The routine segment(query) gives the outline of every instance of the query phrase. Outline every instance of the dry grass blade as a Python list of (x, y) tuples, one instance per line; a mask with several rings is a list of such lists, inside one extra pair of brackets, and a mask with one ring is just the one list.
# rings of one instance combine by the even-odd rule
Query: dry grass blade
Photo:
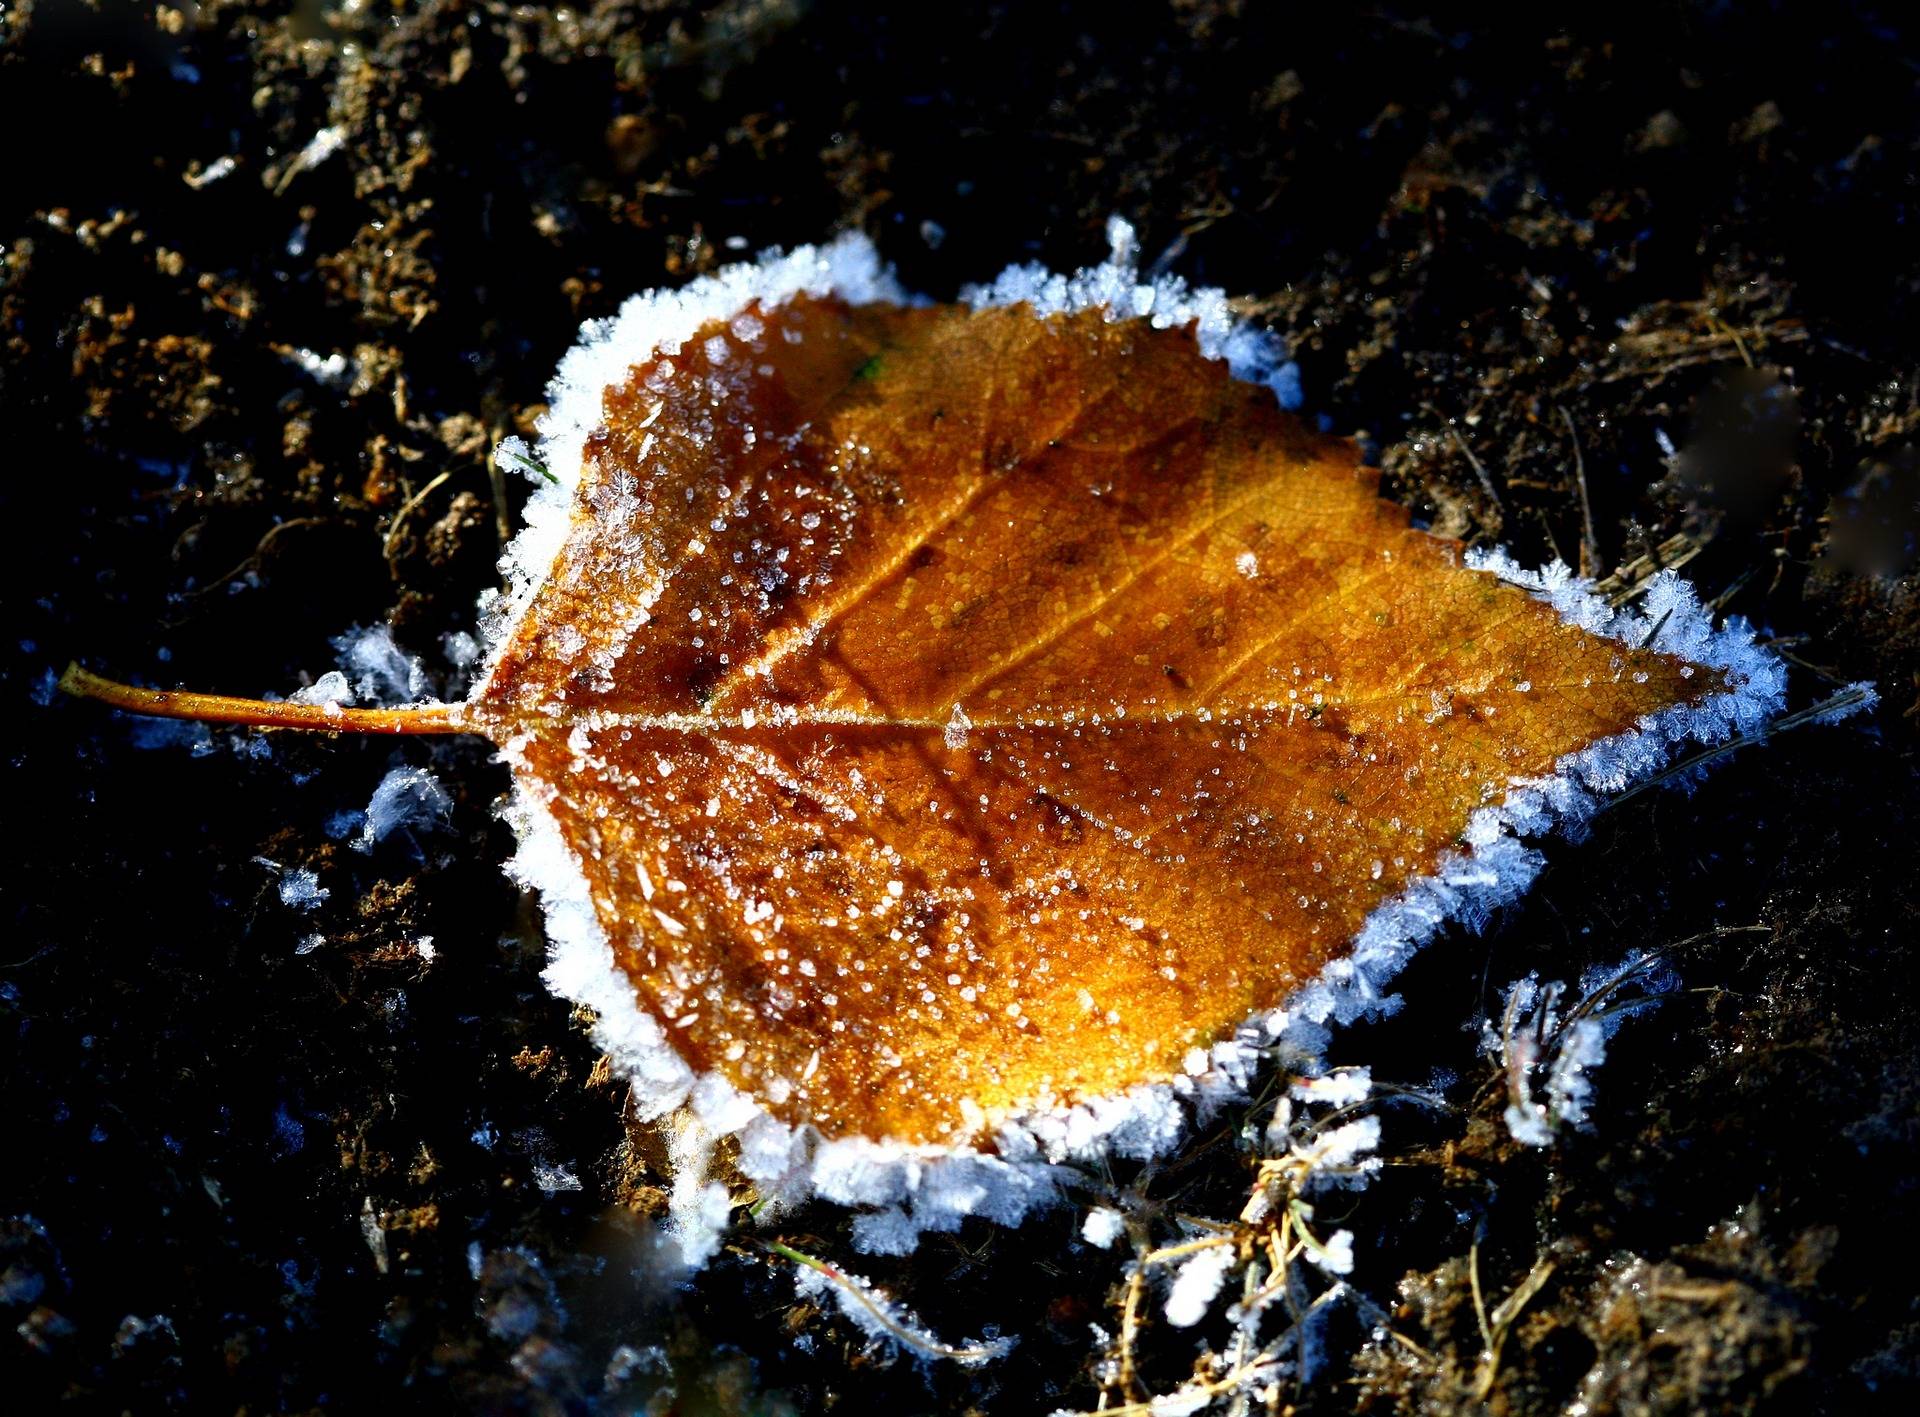
[(1477, 1316), (1480, 1323), (1484, 1350), (1474, 1394), (1476, 1401), (1484, 1401), (1490, 1394), (1498, 1374), (1501, 1352), (1513, 1322), (1550, 1279), (1556, 1267), (1556, 1262), (1545, 1258), (1538, 1260), (1523, 1280), (1489, 1315), (1485, 1309), (1479, 1279), (1477, 1243), (1470, 1252), (1470, 1273)]

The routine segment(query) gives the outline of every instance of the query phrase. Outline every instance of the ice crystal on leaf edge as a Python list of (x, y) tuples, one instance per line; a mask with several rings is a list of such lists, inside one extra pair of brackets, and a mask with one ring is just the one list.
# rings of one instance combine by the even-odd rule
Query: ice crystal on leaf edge
[[(1555, 830), (1578, 835), (1603, 799), (1663, 769), (1683, 743), (1711, 744), (1762, 730), (1784, 701), (1785, 669), (1740, 619), (1717, 628), (1688, 585), (1671, 571), (1654, 578), (1638, 611), (1610, 607), (1562, 564), (1528, 572), (1498, 550), (1469, 553), (1467, 565), (1529, 590), (1581, 630), (1723, 670), (1730, 689), (1695, 706), (1677, 705), (1644, 717), (1635, 731), (1602, 740), (1562, 759), (1551, 776), (1513, 782), (1504, 800), (1474, 812), (1462, 837), (1467, 846), (1367, 917), (1347, 957), (1334, 961), (1279, 1008), (1250, 1018), (1179, 1078), (1066, 1108), (1030, 1113), (1001, 1127), (990, 1151), (854, 1137), (835, 1139), (777, 1120), (717, 1074), (697, 1075), (674, 1051), (660, 1023), (640, 1010), (595, 915), (585, 880), (554, 819), (532, 795), (517, 787), (508, 814), (520, 842), (509, 874), (542, 896), (551, 950), (545, 978), (555, 993), (595, 1012), (594, 1039), (629, 1083), (642, 1118), (673, 1117), (676, 1176), (671, 1211), (685, 1260), (697, 1266), (713, 1253), (729, 1214), (725, 1188), (706, 1175), (715, 1142), (736, 1138), (738, 1168), (770, 1203), (763, 1216), (814, 1197), (855, 1208), (855, 1245), (872, 1253), (905, 1254), (926, 1231), (952, 1231), (972, 1215), (1012, 1227), (1059, 1197), (1068, 1166), (1110, 1155), (1144, 1159), (1172, 1151), (1192, 1120), (1241, 1095), (1259, 1062), (1276, 1054), (1311, 1070), (1333, 1026), (1399, 1007), (1381, 986), (1448, 921), (1476, 929), (1529, 886), (1544, 858), (1524, 840)], [(851, 232), (826, 245), (772, 253), (670, 290), (635, 295), (613, 319), (589, 323), (556, 372), (536, 451), (509, 439), (499, 453), (503, 468), (538, 471), (523, 530), (504, 554), (509, 589), (483, 613), (492, 669), (564, 542), (587, 440), (601, 421), (603, 392), (653, 352), (673, 353), (705, 323), (732, 316), (753, 299), (770, 308), (796, 295), (913, 304), (864, 236)], [(1297, 402), (1297, 374), (1273, 336), (1236, 322), (1221, 291), (1138, 275), (1132, 227), (1117, 218), (1109, 223), (1110, 259), (1067, 276), (1022, 264), (961, 295), (973, 307), (1026, 304), (1042, 315), (1103, 308), (1110, 320), (1145, 319), (1160, 328), (1192, 325), (1202, 354), (1225, 361), (1233, 377), (1270, 387), (1285, 405)]]

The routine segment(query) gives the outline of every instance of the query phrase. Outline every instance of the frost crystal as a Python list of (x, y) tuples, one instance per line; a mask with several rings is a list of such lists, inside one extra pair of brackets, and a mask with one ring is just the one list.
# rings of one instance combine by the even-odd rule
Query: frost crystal
[(1088, 1213), (1082, 1227), (1082, 1237), (1088, 1243), (1100, 1249), (1110, 1248), (1124, 1232), (1123, 1216), (1116, 1210), (1105, 1207), (1096, 1207)]
[(336, 124), (319, 129), (297, 155), (297, 162), (304, 168), (309, 169), (323, 162), (343, 148), (346, 144), (347, 134), (344, 126)]
[(479, 662), (483, 654), (483, 648), (474, 635), (464, 630), (443, 634), (441, 641), (442, 649), (448, 663), (460, 670), (467, 670)]
[(1174, 1327), (1192, 1327), (1205, 1318), (1235, 1258), (1233, 1246), (1229, 1244), (1216, 1244), (1191, 1256), (1180, 1265), (1165, 1303), (1165, 1317)]
[(332, 642), (355, 692), (362, 701), (374, 704), (414, 703), (425, 698), (430, 687), (427, 675), (419, 660), (399, 649), (388, 626), (383, 625), (368, 629), (358, 629), (336, 638)]
[(1365, 1067), (1350, 1067), (1322, 1075), (1302, 1078), (1293, 1083), (1289, 1090), (1295, 1098), (1338, 1108), (1351, 1106), (1365, 1100), (1372, 1092), (1371, 1070)]
[(969, 731), (972, 726), (971, 721), (960, 704), (956, 703), (946, 724), (943, 735), (945, 746), (951, 751), (963, 751), (967, 744)]
[(346, 675), (340, 671), (334, 670), (322, 674), (313, 684), (294, 691), (289, 697), (293, 702), (344, 707), (354, 703), (354, 693)]
[(1296, 1149), (1296, 1155), (1308, 1163), (1313, 1179), (1350, 1185), (1355, 1176), (1378, 1168), (1378, 1158), (1366, 1158), (1365, 1154), (1377, 1149), (1381, 1136), (1381, 1122), (1377, 1116), (1369, 1116), (1336, 1128), (1321, 1135), (1308, 1146)]
[(542, 1162), (535, 1165), (533, 1175), (536, 1186), (544, 1193), (550, 1196), (557, 1193), (581, 1191), (584, 1185), (573, 1167)]
[(348, 385), (353, 367), (348, 358), (338, 351), (324, 357), (311, 349), (301, 348), (291, 351), (289, 358), (318, 383), (330, 388), (341, 389)]
[(1343, 1276), (1351, 1273), (1354, 1266), (1354, 1237), (1351, 1231), (1341, 1230), (1336, 1232), (1322, 1245), (1308, 1250), (1308, 1258), (1321, 1268), (1329, 1273)]
[(966, 1366), (976, 1366), (996, 1360), (1012, 1349), (1015, 1340), (988, 1335), (973, 1343), (955, 1345), (943, 1342), (921, 1324), (917, 1317), (864, 1278), (785, 1251), (801, 1261), (794, 1281), (799, 1294), (824, 1302), (830, 1302), (867, 1337), (872, 1348), (886, 1352), (904, 1350), (923, 1359), (940, 1358)]
[(1836, 723), (1857, 714), (1869, 712), (1880, 704), (1877, 687), (1872, 681), (1856, 681), (1843, 687), (1841, 691), (1831, 696), (1824, 707), (1818, 709), (1806, 720), (1811, 723)]
[(314, 910), (329, 897), (330, 891), (318, 884), (318, 877), (314, 871), (303, 867), (283, 872), (281, 876), (278, 889), (282, 903), (293, 909), (304, 910)]
[(400, 767), (389, 771), (375, 789), (366, 809), (363, 824), (352, 844), (355, 850), (366, 852), (400, 827), (419, 829), (444, 824), (452, 807), (451, 798), (432, 772), (424, 768)]
[(142, 717), (129, 725), (129, 739), (135, 748), (143, 750), (157, 750), (186, 747), (194, 758), (205, 757), (216, 751), (216, 745), (211, 731), (205, 723)]
[(667, 1231), (678, 1245), (682, 1264), (689, 1269), (698, 1269), (719, 1250), (731, 1216), (731, 1200), (724, 1184), (707, 1179), (714, 1155), (714, 1135), (699, 1117), (683, 1113), (669, 1129), (668, 1148), (674, 1178), (668, 1201)]
[[(1678, 979), (1652, 956), (1632, 956), (1613, 969), (1593, 968), (1582, 977), (1579, 997), (1562, 1012), (1568, 988), (1558, 981), (1542, 985), (1534, 972), (1508, 985), (1500, 1024), (1489, 1019), (1482, 1022), (1481, 1051), (1500, 1060), (1506, 1075), (1509, 1100), (1504, 1117), (1512, 1137), (1526, 1145), (1541, 1147), (1551, 1144), (1560, 1128), (1586, 1126), (1593, 1095), (1593, 1074), (1604, 1061), (1607, 1042), (1627, 1018), (1658, 1002), (1658, 997), (1677, 987)], [(1638, 991), (1631, 997), (1621, 997), (1630, 988)]]

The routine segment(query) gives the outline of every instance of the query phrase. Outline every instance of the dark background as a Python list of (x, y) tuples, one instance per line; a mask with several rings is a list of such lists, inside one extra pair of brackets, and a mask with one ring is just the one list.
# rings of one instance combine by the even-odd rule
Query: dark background
[[(1793, 733), (1732, 758), (1697, 794), (1649, 793), (1610, 813), (1486, 934), (1442, 939), (1402, 979), (1417, 1008), (1342, 1039), (1341, 1055), (1407, 1084), (1452, 1071), (1454, 1112), (1389, 1118), (1385, 1177), (1342, 1220), (1363, 1238), (1354, 1285), (1380, 1308), (1333, 1325), (1317, 1377), (1277, 1395), (1306, 1412), (1480, 1411), (1470, 1255), (1489, 1295), (1505, 1295), (1545, 1256), (1556, 1269), (1512, 1330), (1484, 1407), (1513, 1412), (1912, 1411), (1920, 1331), (1911, 1249), (1920, 1145), (1920, 1012), (1912, 991), (1915, 428), (1920, 416), (1914, 211), (1920, 55), (1898, 6), (1614, 4), (1571, 17), (1244, 3), (942, 5), (714, 4), (155, 5), (0, 3), (0, 427), (5, 428), (7, 853), (0, 965), (0, 1386), (13, 1410), (1000, 1411), (1094, 1405), (1092, 1322), (1113, 1328), (1123, 1255), (1076, 1246), (1073, 1215), (932, 1239), (912, 1261), (859, 1264), (955, 1337), (995, 1323), (1022, 1340), (1010, 1359), (978, 1372), (885, 1361), (839, 1320), (796, 1301), (789, 1267), (745, 1242), (677, 1292), (647, 1276), (664, 1174), (568, 1009), (544, 991), (538, 919), (497, 871), (511, 843), (490, 812), (506, 777), (479, 746), (152, 735), (49, 691), (70, 656), (125, 678), (242, 693), (287, 689), (333, 665), (329, 636), (382, 620), (457, 693), (440, 637), (468, 627), (514, 509), (485, 462), (497, 436), (524, 430), (580, 320), (747, 252), (862, 227), (914, 288), (943, 296), (1015, 259), (1097, 260), (1110, 212), (1137, 222), (1148, 258), (1233, 293), (1295, 347), (1310, 411), (1364, 440), (1393, 496), (1445, 533), (1610, 571), (1664, 544), (1723, 608), (1755, 619), (1794, 661), (1796, 704), (1873, 677), (1886, 701), (1869, 721)], [(1534, 968), (1561, 979), (1636, 948), (1666, 951), (1685, 989), (1622, 1033), (1600, 1078), (1596, 1128), (1542, 1152), (1512, 1145), (1469, 1028), (1503, 982)], [(397, 761), (432, 763), (456, 799), (451, 821), (355, 854), (325, 831)], [(1147, 1183), (1167, 1205), (1230, 1214), (1249, 1174), (1229, 1144)], [(1144, 1391), (1178, 1384), (1207, 1334), (1148, 1329), (1139, 1342)], [(843, 1217), (819, 1210), (779, 1232), (816, 1253), (849, 1258)], [(311, 915), (281, 904), (277, 873), (304, 866), (330, 894)], [(310, 167), (294, 157), (331, 125), (345, 147)], [(300, 350), (347, 360), (332, 384), (302, 369)]]

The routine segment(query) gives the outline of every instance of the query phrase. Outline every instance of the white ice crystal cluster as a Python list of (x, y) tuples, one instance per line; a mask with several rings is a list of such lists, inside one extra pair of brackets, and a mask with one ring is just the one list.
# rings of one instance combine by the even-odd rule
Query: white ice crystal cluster
[[(1613, 968), (1598, 966), (1584, 973), (1575, 992), (1559, 981), (1542, 984), (1536, 972), (1513, 981), (1503, 993), (1502, 1015), (1482, 1021), (1481, 1052), (1500, 1060), (1508, 1082), (1509, 1101), (1503, 1117), (1512, 1136), (1525, 1145), (1547, 1147), (1562, 1128), (1586, 1126), (1594, 1089), (1594, 1074), (1605, 1060), (1607, 1043), (1625, 1021), (1654, 1003), (1679, 984), (1676, 976), (1650, 956), (1632, 956)], [(1630, 998), (1619, 997), (1630, 984), (1634, 992)]]
[(331, 641), (341, 667), (322, 674), (314, 683), (289, 695), (294, 702), (342, 708), (359, 703), (373, 705), (415, 705), (431, 701), (429, 677), (419, 659), (398, 648), (389, 625), (359, 627)]
[[(1603, 797), (1662, 769), (1683, 742), (1711, 743), (1762, 728), (1782, 703), (1784, 670), (1738, 620), (1719, 630), (1684, 582), (1667, 573), (1652, 582), (1639, 612), (1611, 609), (1561, 565), (1528, 573), (1497, 552), (1476, 556), (1470, 564), (1531, 590), (1585, 630), (1726, 670), (1729, 689), (1696, 706), (1669, 708), (1562, 761), (1552, 776), (1515, 783), (1503, 801), (1475, 812), (1464, 834), (1466, 847), (1369, 916), (1349, 953), (1277, 1010), (1257, 1016), (1209, 1050), (1194, 1050), (1184, 1076), (1067, 1108), (1033, 1113), (1003, 1125), (985, 1148), (913, 1145), (856, 1137), (834, 1139), (780, 1122), (717, 1075), (696, 1075), (675, 1052), (659, 1022), (641, 1011), (597, 921), (580, 868), (543, 804), (522, 790), (510, 814), (521, 842), (511, 872), (543, 897), (552, 952), (546, 978), (557, 993), (595, 1012), (597, 1041), (628, 1080), (642, 1117), (679, 1116), (685, 1176), (674, 1192), (683, 1253), (695, 1263), (711, 1252), (728, 1215), (718, 1177), (705, 1174), (714, 1143), (734, 1137), (738, 1168), (777, 1209), (815, 1196), (857, 1209), (856, 1242), (873, 1253), (906, 1253), (924, 1231), (951, 1231), (972, 1215), (1010, 1226), (1059, 1198), (1065, 1167), (1110, 1156), (1149, 1158), (1172, 1150), (1195, 1118), (1242, 1094), (1255, 1067), (1278, 1051), (1309, 1060), (1321, 1055), (1329, 1028), (1398, 1006), (1382, 987), (1419, 946), (1452, 920), (1477, 928), (1531, 884), (1543, 858), (1523, 841), (1553, 829), (1578, 830)], [(752, 300), (772, 307), (798, 293), (911, 303), (863, 236), (848, 234), (823, 247), (773, 253), (672, 290), (634, 296), (614, 319), (589, 324), (558, 370), (538, 448), (503, 444), (502, 465), (534, 473), (525, 529), (505, 555), (510, 590), (486, 614), (491, 659), (499, 654), (563, 544), (586, 440), (601, 420), (603, 391), (655, 351), (673, 352), (706, 322), (735, 315)], [(1102, 308), (1112, 318), (1195, 325), (1201, 350), (1284, 399), (1297, 392), (1297, 376), (1273, 337), (1235, 323), (1222, 292), (1138, 275), (1131, 227), (1117, 219), (1108, 230), (1114, 253), (1105, 263), (1066, 276), (1023, 265), (966, 294), (976, 305), (1026, 303), (1043, 313)]]
[(297, 910), (312, 910), (319, 907), (332, 893), (326, 888), (319, 885), (317, 873), (304, 867), (283, 871), (279, 881), (279, 895), (284, 905)]
[(1124, 1218), (1118, 1210), (1104, 1206), (1098, 1206), (1091, 1209), (1084, 1218), (1081, 1234), (1084, 1241), (1097, 1248), (1108, 1249), (1121, 1237), (1125, 1229)]
[(1284, 408), (1300, 405), (1299, 373), (1282, 343), (1265, 331), (1235, 319), (1224, 292), (1216, 288), (1195, 288), (1171, 274), (1143, 282), (1137, 267), (1137, 242), (1133, 226), (1117, 216), (1108, 220), (1109, 260), (1068, 275), (1053, 272), (1037, 264), (1010, 266), (989, 284), (969, 287), (962, 292), (962, 301), (977, 308), (1025, 304), (1042, 317), (1098, 308), (1112, 321), (1144, 319), (1154, 328), (1177, 328), (1191, 324), (1201, 353), (1207, 358), (1224, 360), (1235, 378), (1269, 387)]
[(391, 769), (378, 784), (360, 821), (360, 827), (351, 844), (356, 851), (367, 852), (395, 831), (403, 828), (420, 829), (444, 824), (452, 809), (452, 799), (432, 771), (426, 768), (402, 766)]
[[(1355, 1067), (1297, 1075), (1279, 1098), (1255, 1149), (1260, 1162), (1254, 1187), (1234, 1226), (1205, 1222), (1151, 1208), (1140, 1217), (1141, 1228), (1172, 1219), (1179, 1229), (1161, 1249), (1142, 1249), (1129, 1269), (1130, 1278), (1147, 1280), (1162, 1293), (1162, 1314), (1168, 1326), (1191, 1329), (1205, 1325), (1203, 1347), (1189, 1381), (1146, 1400), (1146, 1409), (1154, 1412), (1247, 1411), (1270, 1405), (1278, 1383), (1308, 1381), (1318, 1370), (1327, 1319), (1336, 1307), (1357, 1295), (1347, 1280), (1355, 1265), (1355, 1236), (1347, 1229), (1325, 1230), (1318, 1212), (1322, 1194), (1364, 1186), (1379, 1169), (1380, 1116), (1362, 1107), (1378, 1106), (1369, 1069)], [(1095, 1331), (1105, 1353), (1094, 1368), (1104, 1387), (1118, 1379), (1121, 1368), (1111, 1335)], [(1090, 1242), (1095, 1221), (1114, 1212), (1094, 1210), (1086, 1225)]]
[(1174, 1327), (1193, 1327), (1204, 1319), (1210, 1310), (1235, 1259), (1233, 1247), (1223, 1245), (1201, 1251), (1185, 1261), (1177, 1271), (1164, 1306), (1165, 1318)]
[(415, 704), (428, 700), (429, 678), (420, 660), (399, 648), (389, 626), (356, 629), (331, 641), (347, 678), (360, 702), (370, 704)]

